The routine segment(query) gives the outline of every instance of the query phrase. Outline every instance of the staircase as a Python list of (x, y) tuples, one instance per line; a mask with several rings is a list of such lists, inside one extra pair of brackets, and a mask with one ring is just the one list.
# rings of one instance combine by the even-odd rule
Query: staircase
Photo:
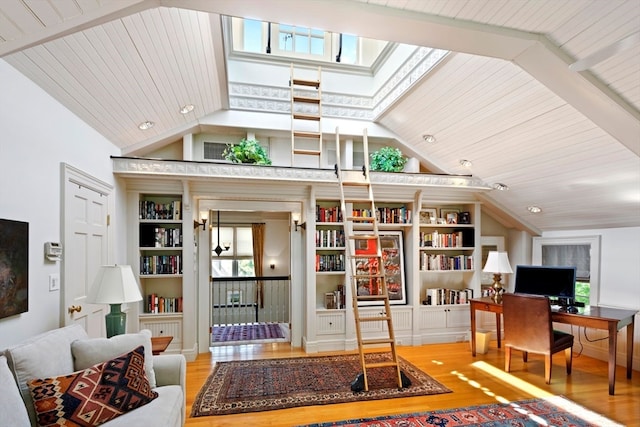
[(318, 167), (322, 167), (322, 129), (321, 122), (322, 114), (321, 79), (321, 66), (317, 70), (317, 79), (303, 78), (299, 69), (295, 74), (293, 64), (291, 64), (289, 85), (291, 89), (291, 148), (292, 154), (291, 165), (300, 164), (294, 160), (296, 155), (309, 156), (316, 156), (318, 160)]
[[(339, 184), (343, 224), (346, 240), (346, 259), (349, 265), (353, 308), (360, 361), (363, 373), (352, 383), (352, 390), (357, 391), (363, 390), (368, 391), (367, 370), (373, 368), (392, 367), (396, 369), (399, 389), (411, 384), (400, 368), (396, 347), (389, 296), (384, 273), (384, 261), (381, 249), (375, 203), (369, 175), (368, 146), (366, 128), (363, 137), (365, 166), (360, 170), (341, 170), (339, 131), (336, 128), (336, 150), (337, 162), (335, 169)], [(380, 322), (386, 322), (388, 336), (374, 339), (363, 339), (361, 327), (362, 322)], [(390, 360), (371, 364), (366, 361), (366, 347), (375, 347), (379, 352), (381, 347), (390, 351)], [(383, 311), (376, 315), (360, 315), (361, 303), (377, 303), (383, 306)], [(353, 216), (352, 204), (366, 204), (371, 216)], [(348, 202), (350, 211), (346, 209)]]

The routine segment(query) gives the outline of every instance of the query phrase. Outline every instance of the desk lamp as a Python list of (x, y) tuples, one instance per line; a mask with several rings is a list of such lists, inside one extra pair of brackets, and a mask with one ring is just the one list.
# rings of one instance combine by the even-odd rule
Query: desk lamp
[(494, 291), (494, 295), (493, 297), (496, 302), (500, 302), (502, 299), (502, 294), (504, 290), (501, 283), (501, 273), (509, 274), (513, 273), (510, 264), (507, 252), (490, 251), (486, 263), (482, 272), (494, 273), (494, 282), (492, 285)]
[(100, 267), (86, 300), (88, 303), (103, 304), (110, 304), (110, 312), (105, 316), (107, 337), (110, 338), (115, 335), (124, 334), (126, 331), (126, 313), (121, 312), (121, 304), (139, 301), (143, 299), (137, 282), (130, 265), (106, 265)]

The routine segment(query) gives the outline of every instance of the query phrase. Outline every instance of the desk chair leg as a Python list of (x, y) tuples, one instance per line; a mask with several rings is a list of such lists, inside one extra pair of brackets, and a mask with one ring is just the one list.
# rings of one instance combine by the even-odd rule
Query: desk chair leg
[(568, 376), (570, 373), (571, 375), (572, 367), (572, 347), (570, 347), (566, 349), (565, 348), (566, 368)]
[(505, 349), (505, 372), (510, 372), (510, 365), (512, 353), (512, 348), (508, 346), (506, 346)]
[(528, 362), (528, 353), (527, 351), (524, 351), (522, 352), (523, 362)]
[(550, 384), (551, 380), (552, 364), (552, 355), (550, 354), (545, 354), (545, 378), (546, 384)]

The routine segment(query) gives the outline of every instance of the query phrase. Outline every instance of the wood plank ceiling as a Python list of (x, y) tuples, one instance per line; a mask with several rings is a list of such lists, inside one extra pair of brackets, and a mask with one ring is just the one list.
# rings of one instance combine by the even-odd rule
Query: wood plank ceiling
[[(509, 191), (495, 191), (483, 196), (489, 210), (506, 225), (522, 226), (531, 231), (640, 226), (640, 42), (576, 74), (567, 65), (640, 31), (640, 3), (636, 0), (593, 1), (585, 0), (337, 0), (330, 2), (307, 0), (258, 1), (140, 0), (105, 1), (95, 0), (11, 0), (0, 2), (0, 56), (128, 154), (141, 154), (196, 130), (213, 115), (228, 107), (227, 80), (220, 14), (227, 14), (308, 26), (374, 38), (452, 50), (447, 59), (375, 119), (434, 172), (472, 174), (489, 183), (507, 183)], [(145, 132), (138, 130), (137, 124), (152, 117), (157, 126)], [(193, 112), (183, 115), (177, 112), (186, 103), (197, 105)], [(525, 209), (533, 204), (544, 210), (535, 216)], [(429, 144), (422, 139), (423, 134), (435, 135), (438, 142)], [(473, 162), (470, 168), (459, 165), (462, 158)]]

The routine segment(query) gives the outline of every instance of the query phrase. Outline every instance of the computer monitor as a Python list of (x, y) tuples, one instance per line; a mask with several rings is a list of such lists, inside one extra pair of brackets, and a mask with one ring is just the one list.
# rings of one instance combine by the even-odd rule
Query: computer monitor
[(560, 305), (572, 305), (575, 295), (576, 267), (542, 266), (519, 265), (516, 267), (515, 284), (515, 292), (547, 296), (551, 298), (560, 300)]

